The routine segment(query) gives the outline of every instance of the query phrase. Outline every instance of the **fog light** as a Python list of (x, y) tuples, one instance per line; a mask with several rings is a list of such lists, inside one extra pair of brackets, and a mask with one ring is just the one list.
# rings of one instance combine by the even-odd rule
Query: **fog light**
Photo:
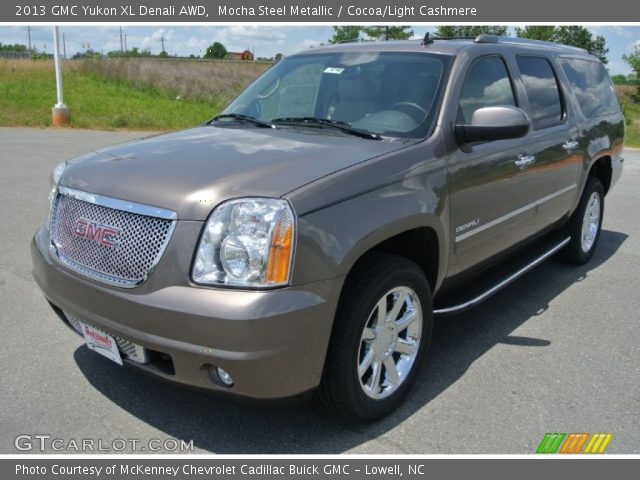
[(228, 372), (227, 372), (223, 369), (217, 366), (216, 370), (218, 377), (223, 384), (230, 387), (234, 383), (232, 378)]

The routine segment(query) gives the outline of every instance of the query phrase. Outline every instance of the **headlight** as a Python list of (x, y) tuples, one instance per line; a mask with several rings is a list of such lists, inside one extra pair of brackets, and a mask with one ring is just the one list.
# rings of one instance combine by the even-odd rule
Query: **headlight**
[(59, 182), (67, 166), (67, 162), (65, 161), (60, 163), (54, 167), (51, 175), (50, 182), (51, 189), (49, 195), (50, 210), (51, 210), (56, 194)]
[(248, 198), (229, 201), (217, 207), (210, 216), (206, 224), (196, 252), (192, 273), (193, 281), (203, 284), (222, 284), (253, 287), (286, 285), (289, 281), (295, 236), (295, 223), (293, 211), (286, 200), (263, 198)]

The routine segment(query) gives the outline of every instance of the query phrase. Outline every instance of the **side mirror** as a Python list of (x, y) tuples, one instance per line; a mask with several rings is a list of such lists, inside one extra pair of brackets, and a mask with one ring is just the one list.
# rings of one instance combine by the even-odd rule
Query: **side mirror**
[(527, 114), (520, 108), (509, 106), (494, 106), (477, 109), (473, 114), (472, 120), (470, 125), (455, 125), (455, 136), (460, 144), (519, 138), (524, 136), (528, 133), (531, 122)]

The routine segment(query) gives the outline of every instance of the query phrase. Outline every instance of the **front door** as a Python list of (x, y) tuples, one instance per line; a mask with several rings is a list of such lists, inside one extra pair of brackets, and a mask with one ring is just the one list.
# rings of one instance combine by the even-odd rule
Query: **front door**
[[(532, 222), (535, 215), (535, 208), (527, 208), (528, 198), (527, 192), (532, 186), (528, 168), (533, 152), (529, 149), (526, 138), (493, 141), (461, 146), (449, 156), (451, 237), (453, 242), (453, 253), (449, 269), (449, 275), (455, 275), (477, 264), (527, 237), (530, 233), (528, 225)], [(473, 113), (479, 108), (504, 105), (521, 107), (521, 103), (515, 93), (513, 82), (504, 58), (497, 54), (481, 56), (470, 61), (459, 92), (456, 123), (470, 123)]]

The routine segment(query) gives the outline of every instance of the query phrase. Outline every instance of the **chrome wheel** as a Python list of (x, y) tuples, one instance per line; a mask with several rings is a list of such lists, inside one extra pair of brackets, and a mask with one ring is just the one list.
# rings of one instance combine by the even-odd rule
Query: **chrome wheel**
[(356, 367), (360, 385), (365, 394), (374, 399), (382, 399), (390, 395), (405, 381), (416, 359), (420, 345), (423, 319), (422, 310), (418, 296), (410, 287), (396, 287), (381, 297), (371, 313), (362, 332)]
[(594, 244), (597, 237), (600, 223), (601, 209), (601, 203), (599, 194), (597, 192), (593, 192), (588, 200), (583, 219), (581, 235), (581, 249), (586, 253), (590, 251)]

